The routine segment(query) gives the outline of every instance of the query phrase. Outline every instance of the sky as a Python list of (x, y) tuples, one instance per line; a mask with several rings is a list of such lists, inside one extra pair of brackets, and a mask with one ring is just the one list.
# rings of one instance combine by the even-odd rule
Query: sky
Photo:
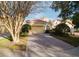
[[(39, 6), (37, 9), (36, 8), (34, 12), (28, 15), (26, 18), (26, 19), (30, 20), (30, 19), (39, 19), (43, 17), (45, 17), (51, 19), (52, 20), (58, 19), (58, 16), (60, 12), (59, 11), (57, 12), (49, 7), (51, 5), (51, 2), (47, 2), (47, 3), (46, 2), (45, 3), (42, 3), (38, 5)], [(47, 3), (49, 3), (47, 4)], [(38, 12), (39, 11), (39, 12)]]

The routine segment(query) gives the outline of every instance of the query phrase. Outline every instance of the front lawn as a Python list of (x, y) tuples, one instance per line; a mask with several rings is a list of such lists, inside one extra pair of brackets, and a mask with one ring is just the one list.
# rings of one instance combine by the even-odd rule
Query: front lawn
[(26, 47), (28, 41), (27, 37), (20, 37), (20, 42), (17, 43), (17, 44), (9, 46), (10, 49), (15, 52), (20, 51), (22, 52), (23, 50), (25, 53), (26, 49), (27, 45)]
[(28, 37), (26, 36), (21, 36), (20, 38), (20, 42), (18, 42), (18, 43), (14, 45), (12, 41), (10, 40), (12, 40), (11, 37), (1, 38), (0, 39), (0, 48), (8, 48), (13, 51), (15, 52), (18, 51), (26, 51), (26, 46), (28, 41)]
[(10, 42), (11, 41), (5, 38), (2, 39), (1, 37), (0, 42), (0, 48), (5, 47), (3, 48), (7, 48), (9, 46)]

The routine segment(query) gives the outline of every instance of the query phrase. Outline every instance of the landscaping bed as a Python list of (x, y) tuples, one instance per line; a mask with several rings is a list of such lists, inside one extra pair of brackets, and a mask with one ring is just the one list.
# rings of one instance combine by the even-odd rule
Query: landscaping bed
[(61, 40), (72, 45), (72, 46), (77, 47), (79, 46), (79, 37), (72, 36), (64, 34), (61, 34), (57, 35), (54, 33), (50, 33), (50, 35), (55, 37), (56, 38)]

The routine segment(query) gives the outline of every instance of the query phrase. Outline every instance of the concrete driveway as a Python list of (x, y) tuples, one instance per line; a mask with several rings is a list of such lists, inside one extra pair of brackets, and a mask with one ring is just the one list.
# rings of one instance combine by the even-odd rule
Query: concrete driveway
[[(30, 35), (28, 39), (29, 39), (28, 46), (26, 50), (26, 57), (73, 57), (73, 56), (76, 56), (74, 54), (72, 54), (70, 52), (68, 52), (68, 50), (70, 50), (73, 49), (75, 47), (71, 46), (71, 45), (64, 42), (48, 35), (48, 34), (43, 34), (43, 33), (40, 33), (40, 34), (33, 34), (33, 35)], [(66, 51), (67, 51), (67, 52)]]

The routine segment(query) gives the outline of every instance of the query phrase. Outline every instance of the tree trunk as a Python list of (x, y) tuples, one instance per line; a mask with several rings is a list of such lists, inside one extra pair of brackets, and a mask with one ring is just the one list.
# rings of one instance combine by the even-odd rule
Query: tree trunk
[(13, 41), (14, 44), (16, 44), (20, 41), (19, 34), (18, 34), (14, 33), (16, 34), (11, 34)]
[(13, 41), (16, 45), (19, 41), (19, 38), (18, 37), (14, 37)]

